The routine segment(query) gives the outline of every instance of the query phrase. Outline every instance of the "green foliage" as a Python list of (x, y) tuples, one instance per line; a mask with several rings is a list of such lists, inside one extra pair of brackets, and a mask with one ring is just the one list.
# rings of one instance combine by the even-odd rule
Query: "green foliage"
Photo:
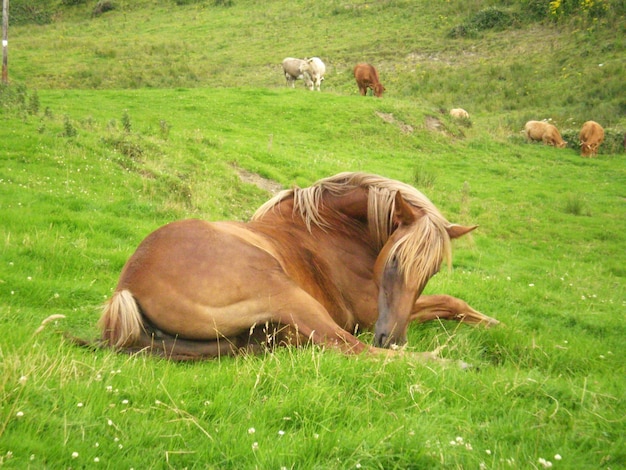
[(10, 3), (10, 20), (12, 25), (37, 24), (41, 25), (50, 23), (52, 21), (53, 11), (52, 7), (49, 1), (45, 0), (12, 0)]
[(68, 115), (64, 115), (63, 131), (62, 135), (65, 137), (74, 137), (77, 135), (77, 131), (71, 119)]
[(549, 6), (550, 1), (542, 0), (519, 0), (519, 3), (524, 14), (526, 18), (532, 21), (538, 21), (545, 20), (548, 16), (550, 11)]
[(585, 203), (580, 194), (568, 194), (565, 202), (564, 209), (565, 213), (566, 213), (578, 216), (583, 215), (591, 216), (591, 213), (585, 209)]
[(476, 37), (479, 32), (487, 30), (492, 30), (501, 31), (511, 27), (518, 23), (516, 16), (510, 12), (496, 7), (489, 7), (475, 13), (469, 20), (462, 24), (453, 28), (447, 35), (452, 38), (463, 37)]
[(557, 20), (568, 17), (581, 16), (588, 18), (594, 18), (596, 19), (605, 16), (609, 10), (612, 3), (621, 3), (608, 0), (585, 0), (581, 1), (577, 0), (554, 0), (549, 2), (549, 9), (550, 19)]
[(92, 16), (96, 17), (108, 12), (115, 10), (117, 8), (116, 4), (112, 1), (108, 0), (99, 0), (92, 12)]
[(612, 24), (618, 27), (623, 21), (626, 11), (626, 4), (621, 0), (555, 0), (551, 1), (537, 0), (521, 0), (518, 2), (522, 12), (530, 19), (537, 21), (547, 20), (551, 22), (565, 22), (572, 21), (576, 24), (588, 26), (599, 20), (606, 19)]
[(22, 84), (15, 85), (3, 83), (0, 83), (0, 109), (4, 112), (8, 111), (12, 113), (25, 111), (28, 93), (26, 87)]
[(36, 90), (34, 90), (28, 99), (28, 105), (27, 109), (29, 114), (36, 115), (39, 113), (40, 105), (39, 98), (38, 94)]
[(132, 129), (132, 125), (128, 110), (124, 110), (122, 117), (122, 124), (123, 128), (126, 133), (130, 133)]

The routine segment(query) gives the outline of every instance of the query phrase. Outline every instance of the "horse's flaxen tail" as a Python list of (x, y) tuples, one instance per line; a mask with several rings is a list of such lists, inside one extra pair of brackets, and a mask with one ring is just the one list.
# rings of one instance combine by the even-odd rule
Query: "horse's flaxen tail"
[(99, 320), (98, 325), (102, 332), (102, 340), (111, 347), (118, 348), (124, 348), (129, 347), (136, 343), (145, 332), (141, 313), (138, 305), (130, 291), (127, 290), (115, 291), (113, 296), (106, 304)]
[(245, 352), (252, 353), (259, 353), (265, 349), (260, 342), (256, 342), (252, 335), (243, 335), (239, 337), (210, 340), (186, 340), (155, 329), (143, 316), (138, 304), (130, 291), (126, 290), (116, 291), (106, 304), (97, 325), (101, 330), (101, 340), (96, 343), (75, 338), (69, 337), (74, 343), (87, 347), (111, 347), (121, 352), (132, 353), (145, 352), (172, 360), (183, 361), (207, 359), (233, 355)]

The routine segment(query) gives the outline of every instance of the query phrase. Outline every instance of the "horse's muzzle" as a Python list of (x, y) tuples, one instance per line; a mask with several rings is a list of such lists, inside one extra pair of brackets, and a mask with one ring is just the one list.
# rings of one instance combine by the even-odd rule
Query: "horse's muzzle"
[(373, 344), (375, 347), (386, 348), (391, 348), (395, 346), (403, 346), (406, 342), (406, 338), (399, 338), (383, 333), (375, 333)]

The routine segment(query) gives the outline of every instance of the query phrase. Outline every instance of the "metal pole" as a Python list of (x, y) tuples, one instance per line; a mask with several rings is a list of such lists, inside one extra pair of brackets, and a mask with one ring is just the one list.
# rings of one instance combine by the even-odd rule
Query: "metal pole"
[(2, 82), (6, 84), (8, 81), (8, 36), (9, 14), (9, 0), (3, 0), (2, 15), (2, 48), (3, 52), (2, 67)]

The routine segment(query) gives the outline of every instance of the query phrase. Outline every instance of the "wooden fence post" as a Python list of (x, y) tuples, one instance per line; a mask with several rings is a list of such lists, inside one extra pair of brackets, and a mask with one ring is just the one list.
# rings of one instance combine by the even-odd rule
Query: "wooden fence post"
[(2, 64), (2, 82), (6, 84), (8, 81), (8, 36), (9, 14), (9, 0), (3, 0), (2, 13), (2, 49), (3, 53)]

